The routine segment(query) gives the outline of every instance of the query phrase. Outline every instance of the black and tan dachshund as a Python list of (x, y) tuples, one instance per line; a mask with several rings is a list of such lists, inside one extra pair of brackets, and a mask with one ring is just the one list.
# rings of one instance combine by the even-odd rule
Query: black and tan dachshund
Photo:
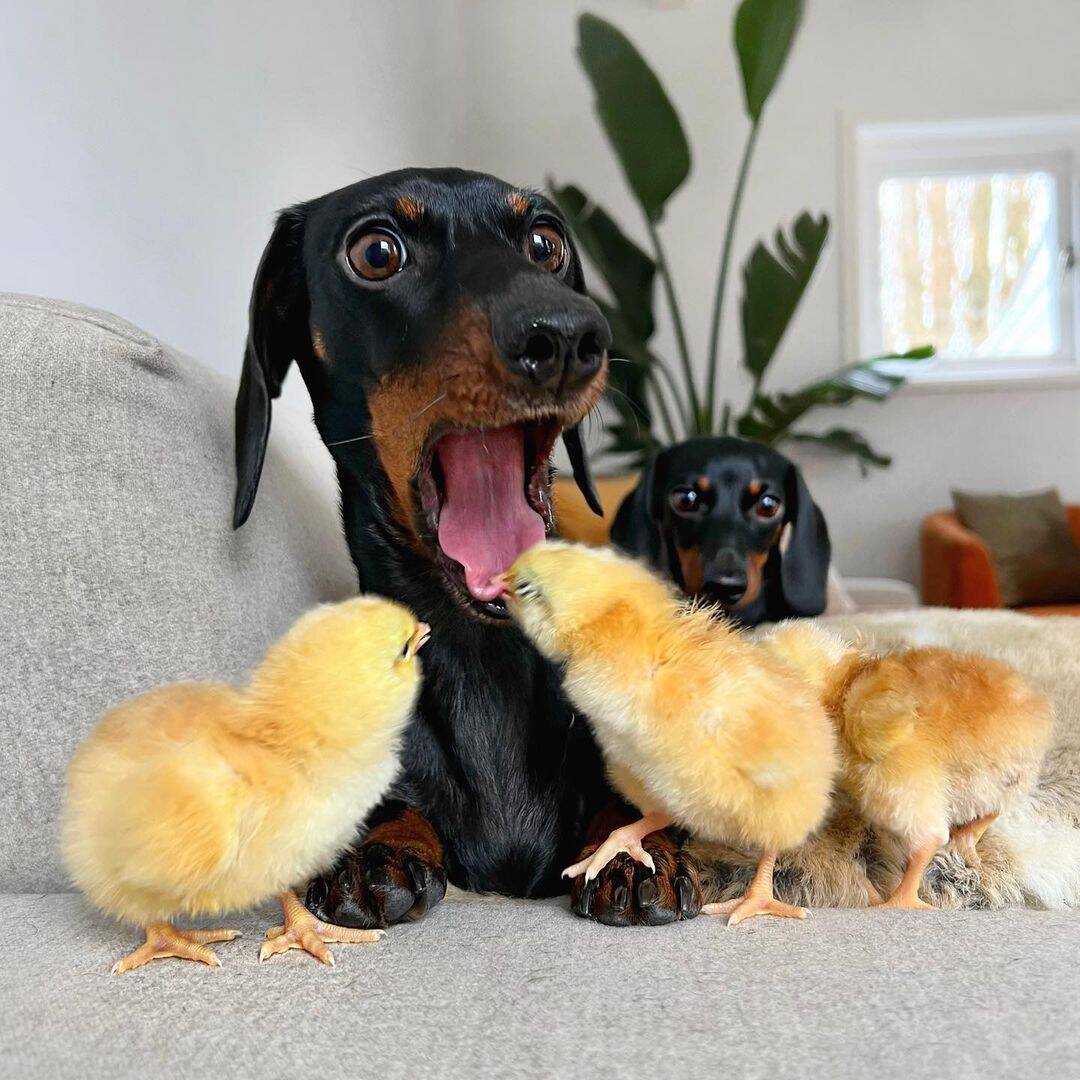
[[(444, 895), (447, 880), (467, 889), (533, 897), (565, 892), (560, 870), (605, 836), (626, 810), (612, 800), (588, 725), (576, 717), (561, 693), (559, 676), (510, 623), (492, 578), (553, 527), (549, 454), (561, 434), (586, 498), (596, 503), (577, 426), (603, 393), (610, 335), (605, 318), (585, 293), (580, 259), (558, 210), (544, 197), (474, 172), (443, 169), (402, 171), (372, 178), (281, 213), (253, 285), (248, 343), (236, 406), (237, 528), (252, 510), (269, 431), (271, 403), (295, 360), (313, 401), (315, 423), (337, 466), (346, 539), (363, 588), (408, 604), (434, 631), (424, 654), (424, 686), (392, 797), (359, 829), (357, 844), (332, 872), (310, 886), (307, 905), (331, 922), (376, 927), (421, 916)], [(571, 903), (576, 913), (615, 925), (664, 923), (696, 915), (702, 901), (697, 866), (666, 833), (649, 839), (657, 872), (648, 874), (626, 857), (585, 889), (576, 884)]]
[(689, 594), (721, 605), (733, 620), (747, 626), (799, 616), (819, 615), (826, 607), (826, 586), (831, 550), (825, 519), (810, 495), (799, 469), (783, 455), (760, 443), (733, 437), (702, 437), (670, 446), (655, 456), (619, 509), (612, 527), (612, 541), (627, 552), (643, 557)]

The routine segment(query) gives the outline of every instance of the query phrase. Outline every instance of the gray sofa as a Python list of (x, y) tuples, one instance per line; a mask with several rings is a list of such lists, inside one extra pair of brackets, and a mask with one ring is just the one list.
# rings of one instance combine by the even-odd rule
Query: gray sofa
[(758, 921), (731, 931), (709, 918), (659, 929), (613, 930), (570, 917), (565, 901), (525, 902), (452, 893), (424, 923), (395, 928), (376, 946), (338, 946), (334, 970), (294, 953), (260, 967), (255, 951), (271, 909), (240, 917), (245, 937), (220, 948), (221, 970), (165, 961), (119, 978), (108, 973), (112, 962), (136, 941), (132, 932), (98, 915), (68, 889), (55, 846), (66, 758), (103, 709), (127, 695), (178, 677), (241, 679), (263, 649), (304, 607), (351, 592), (355, 580), (341, 539), (327, 459), (303, 424), (277, 418), (254, 517), (239, 534), (230, 532), (233, 387), (118, 318), (65, 303), (0, 296), (0, 945), (0, 1075), (7, 1077), (304, 1076), (421, 1077), (553, 1076), (928, 1077), (1080, 1075), (1080, 1035), (1072, 1019), (1079, 988), (1080, 923), (1071, 909), (875, 914), (821, 910), (804, 924)]

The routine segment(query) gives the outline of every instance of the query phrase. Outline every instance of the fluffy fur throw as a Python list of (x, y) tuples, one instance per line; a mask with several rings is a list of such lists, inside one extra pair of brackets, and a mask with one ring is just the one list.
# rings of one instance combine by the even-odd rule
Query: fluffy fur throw
[[(997, 908), (1013, 905), (1053, 908), (1080, 905), (1080, 617), (1034, 617), (1006, 611), (961, 611), (928, 608), (907, 612), (829, 617), (820, 623), (876, 651), (915, 646), (940, 646), (991, 656), (1015, 667), (1052, 700), (1055, 713), (1055, 737), (1037, 785), (1028, 797), (998, 819), (979, 842), (980, 867), (970, 867), (951, 846), (938, 854), (926, 875), (923, 894), (942, 908)], [(891, 837), (878, 834), (842, 801), (819, 833), (800, 849), (778, 860), (775, 891), (783, 900), (812, 907), (865, 906), (875, 893), (889, 894), (901, 875), (905, 856)], [(740, 894), (750, 880), (753, 859), (727, 848), (698, 843), (694, 851), (704, 863), (707, 899), (722, 900)]]

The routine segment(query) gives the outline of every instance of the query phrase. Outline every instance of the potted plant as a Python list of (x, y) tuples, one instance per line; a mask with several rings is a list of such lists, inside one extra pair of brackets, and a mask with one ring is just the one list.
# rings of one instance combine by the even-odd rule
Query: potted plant
[[(815, 431), (803, 425), (808, 414), (817, 408), (843, 406), (857, 398), (884, 401), (903, 383), (906, 368), (933, 355), (929, 347), (847, 364), (834, 373), (788, 391), (766, 389), (767, 371), (817, 266), (829, 235), (829, 218), (802, 211), (787, 230), (777, 228), (773, 250), (760, 240), (742, 264), (742, 366), (749, 377), (750, 393), (742, 406), (721, 395), (721, 335), (735, 230), (765, 107), (779, 80), (801, 23), (803, 0), (741, 0), (734, 21), (734, 47), (741, 73), (749, 127), (722, 241), (703, 381), (699, 387), (675, 286), (659, 230), (666, 204), (691, 173), (691, 151), (682, 124), (660, 81), (630, 40), (612, 24), (590, 13), (579, 17), (578, 56), (595, 92), (595, 109), (643, 216), (648, 251), (578, 186), (549, 180), (549, 188), (606, 287), (606, 294), (596, 297), (614, 333), (608, 400), (618, 419), (607, 426), (606, 452), (626, 454), (635, 465), (664, 444), (699, 435), (735, 434), (774, 445), (790, 442), (815, 443), (854, 457), (865, 476), (871, 467), (887, 467), (892, 459), (874, 448), (860, 432), (838, 425)], [(676, 341), (677, 367), (658, 354), (652, 342), (657, 323), (653, 296), (658, 278)]]

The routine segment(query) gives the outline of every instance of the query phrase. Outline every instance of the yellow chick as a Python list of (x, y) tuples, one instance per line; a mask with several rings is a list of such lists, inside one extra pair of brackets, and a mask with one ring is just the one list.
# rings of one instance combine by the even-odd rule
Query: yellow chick
[(868, 822), (897, 836), (905, 845), (909, 861), (898, 887), (879, 907), (921, 909), (933, 907), (919, 898), (919, 889), (930, 860), (952, 838), (973, 867), (979, 864), (976, 845), (983, 832), (1012, 800), (1032, 788), (1050, 739), (1052, 723), (1050, 703), (1010, 667), (989, 658), (937, 648), (916, 648), (882, 656), (868, 655), (807, 620), (780, 623), (762, 642), (774, 656), (785, 659), (817, 688), (837, 728), (841, 751), (841, 780)]
[(169, 921), (179, 915), (212, 915), (253, 906), (276, 894), (284, 911), (284, 925), (268, 931), (259, 960), (297, 947), (332, 965), (328, 942), (372, 942), (383, 932), (329, 926), (308, 913), (291, 888), (327, 868), (354, 836), (356, 824), (381, 798), (396, 774), (398, 744), (419, 690), (420, 670), (415, 657), (429, 633), (405, 608), (378, 598), (363, 596), (308, 612), (271, 648), (243, 691), (216, 683), (181, 683), (143, 693), (107, 713), (77, 751), (70, 765), (63, 835), (64, 856), (75, 884), (104, 912), (145, 927), (146, 942), (112, 968), (119, 974), (158, 958), (175, 957), (221, 966), (209, 944), (238, 937), (234, 930), (180, 931)]
[(703, 907), (704, 913), (729, 915), (729, 925), (759, 914), (805, 918), (805, 909), (779, 902), (773, 895), (773, 868), (778, 852), (800, 845), (825, 817), (837, 762), (833, 730), (818, 695), (797, 673), (704, 609), (687, 608), (666, 584), (642, 565), (611, 550), (548, 542), (522, 554), (503, 578), (510, 612), (544, 656), (565, 665), (565, 692), (594, 728), (613, 786), (645, 815), (638, 822), (614, 831), (590, 859), (567, 868), (564, 875), (593, 877), (620, 850), (653, 869), (641, 842), (646, 835), (675, 822), (703, 838), (761, 854), (753, 881), (742, 899)]

